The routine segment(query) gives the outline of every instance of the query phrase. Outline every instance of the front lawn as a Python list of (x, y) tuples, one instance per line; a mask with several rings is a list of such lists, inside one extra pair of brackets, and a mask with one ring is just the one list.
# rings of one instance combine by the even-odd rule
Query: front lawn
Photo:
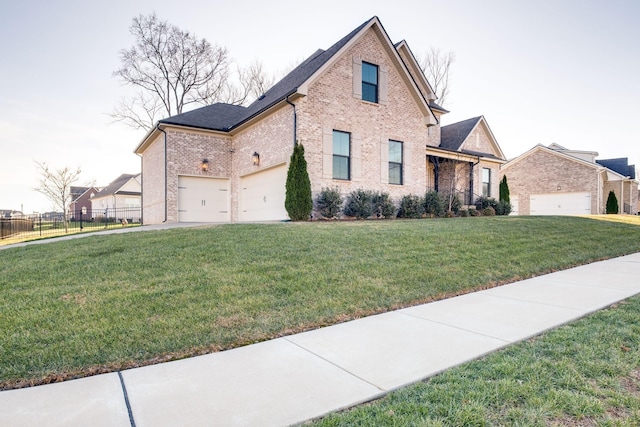
[(0, 388), (41, 383), (225, 349), (388, 310), (463, 293), (601, 259), (640, 251), (640, 226), (574, 217), (484, 217), (428, 220), (245, 224), (101, 236), (0, 250)]
[(640, 297), (634, 297), (613, 307), (543, 335), (515, 345), (486, 357), (449, 370), (437, 376), (388, 395), (378, 401), (337, 414), (332, 414), (312, 425), (319, 427), (360, 426), (419, 426), (446, 427), (505, 426), (640, 426)]

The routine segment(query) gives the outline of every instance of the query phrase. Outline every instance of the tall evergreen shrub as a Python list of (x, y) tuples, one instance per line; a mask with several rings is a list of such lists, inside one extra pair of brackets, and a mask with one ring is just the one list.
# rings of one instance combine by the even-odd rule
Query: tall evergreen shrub
[(506, 174), (501, 181), (499, 187), (499, 201), (502, 201), (510, 203), (510, 195)]
[(301, 221), (308, 220), (313, 207), (313, 202), (311, 192), (311, 185), (307, 170), (307, 164), (304, 155), (304, 148), (302, 144), (296, 144), (290, 159), (290, 163), (287, 175), (286, 188), (285, 207), (292, 221)]
[(606, 214), (618, 214), (619, 211), (619, 207), (616, 195), (615, 195), (614, 191), (610, 191), (607, 199), (606, 206)]

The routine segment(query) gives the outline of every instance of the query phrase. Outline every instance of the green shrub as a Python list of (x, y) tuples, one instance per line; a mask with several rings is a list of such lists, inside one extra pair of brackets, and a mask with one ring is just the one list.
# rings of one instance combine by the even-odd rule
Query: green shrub
[(470, 208), (468, 212), (469, 212), (469, 216), (474, 217), (480, 216), (480, 212), (476, 209), (474, 208)]
[(403, 196), (400, 203), (400, 207), (398, 211), (398, 217), (403, 218), (421, 218), (424, 210), (424, 203), (421, 197), (416, 195), (410, 194)]
[(372, 202), (373, 204), (373, 212), (378, 218), (382, 217), (387, 219), (395, 217), (396, 213), (396, 207), (391, 199), (389, 194), (384, 192), (380, 192), (373, 194)]
[(435, 191), (431, 191), (426, 193), (424, 200), (424, 212), (428, 215), (434, 217), (440, 217), (444, 215), (445, 209), (445, 204), (443, 199), (441, 195)]
[(477, 210), (481, 211), (488, 207), (492, 207), (495, 211), (497, 207), (498, 201), (497, 202), (495, 198), (489, 198), (482, 196), (481, 196), (476, 199), (475, 205)]
[(499, 187), (499, 201), (503, 201), (509, 203), (510, 201), (510, 195), (506, 174), (501, 181)]
[(495, 211), (496, 215), (508, 215), (511, 213), (512, 209), (511, 205), (508, 201), (500, 200), (497, 204)]
[(318, 196), (316, 200), (316, 205), (319, 212), (323, 217), (331, 219), (339, 217), (342, 207), (343, 201), (338, 188), (323, 188)]
[(618, 214), (619, 210), (619, 207), (616, 195), (615, 195), (614, 191), (610, 191), (608, 195), (607, 201), (606, 204), (606, 214)]
[(311, 186), (307, 170), (307, 164), (304, 155), (304, 147), (300, 144), (296, 144), (290, 159), (290, 163), (287, 175), (286, 185), (285, 206), (291, 220), (296, 221), (309, 220), (313, 207), (313, 202), (311, 192)]
[(460, 198), (459, 194), (455, 194), (452, 196), (447, 196), (443, 198), (443, 205), (444, 203), (443, 209), (447, 208), (455, 213), (456, 213), (460, 210), (462, 206), (462, 202)]
[(494, 216), (496, 215), (496, 211), (492, 206), (488, 206), (482, 210), (482, 215), (485, 216)]
[(460, 209), (458, 213), (460, 217), (468, 217), (469, 215), (469, 210), (465, 209)]
[(344, 209), (344, 213), (346, 216), (355, 217), (359, 219), (365, 219), (373, 215), (373, 192), (367, 190), (359, 189), (351, 192), (347, 197)]

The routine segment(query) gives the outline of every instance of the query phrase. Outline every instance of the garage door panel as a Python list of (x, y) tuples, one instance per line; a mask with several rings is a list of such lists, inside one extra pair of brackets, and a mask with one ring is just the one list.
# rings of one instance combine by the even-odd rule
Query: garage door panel
[(265, 171), (242, 177), (240, 183), (240, 221), (250, 221), (281, 220), (289, 218), (284, 205), (285, 202), (287, 169), (285, 164)]
[(534, 194), (530, 196), (530, 215), (580, 215), (591, 214), (591, 194), (588, 192), (575, 192), (573, 193), (561, 193), (539, 194)]
[(178, 222), (226, 222), (230, 221), (229, 196), (229, 179), (181, 176), (178, 179)]

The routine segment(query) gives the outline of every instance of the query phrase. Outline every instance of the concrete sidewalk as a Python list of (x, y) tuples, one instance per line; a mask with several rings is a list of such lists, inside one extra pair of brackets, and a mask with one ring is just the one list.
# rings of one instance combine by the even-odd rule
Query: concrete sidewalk
[(375, 316), (214, 354), (39, 387), (0, 392), (0, 426), (120, 426), (124, 427), (201, 426), (283, 426), (299, 423), (379, 397), (389, 392), (434, 375), (442, 371), (589, 314), (640, 292), (640, 253), (595, 263), (471, 294)]

